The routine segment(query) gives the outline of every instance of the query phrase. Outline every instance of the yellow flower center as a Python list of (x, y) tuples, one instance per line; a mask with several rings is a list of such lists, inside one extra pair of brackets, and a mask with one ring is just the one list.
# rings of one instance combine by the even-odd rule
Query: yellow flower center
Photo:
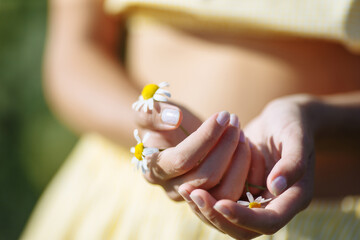
[(134, 152), (135, 157), (139, 160), (142, 160), (142, 153), (144, 148), (143, 143), (140, 143), (136, 145), (135, 148), (135, 154)]
[(143, 88), (141, 95), (142, 95), (142, 96), (145, 100), (149, 99), (153, 97), (155, 93), (159, 88), (156, 84), (149, 84), (147, 85)]
[(261, 208), (261, 203), (253, 202), (252, 201), (249, 205), (249, 208)]

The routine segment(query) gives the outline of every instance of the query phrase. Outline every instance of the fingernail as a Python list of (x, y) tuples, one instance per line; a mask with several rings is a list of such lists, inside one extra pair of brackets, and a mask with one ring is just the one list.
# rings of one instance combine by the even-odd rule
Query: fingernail
[(233, 114), (231, 114), (230, 117), (230, 124), (235, 127), (238, 128), (239, 128), (239, 121), (237, 115)]
[(255, 147), (254, 146), (252, 142), (250, 140), (249, 142), (249, 146), (251, 149)]
[(219, 113), (216, 120), (217, 121), (219, 125), (224, 126), (225, 126), (225, 125), (229, 120), (230, 116), (229, 112), (225, 111), (223, 111)]
[(188, 202), (191, 202), (192, 201), (190, 197), (188, 192), (186, 190), (181, 188), (180, 186), (178, 190), (178, 191), (181, 196)]
[(203, 208), (205, 204), (203, 200), (200, 196), (194, 194), (190, 194), (190, 198), (191, 198), (194, 203), (195, 201), (195, 203), (199, 208)]
[(285, 178), (286, 177), (280, 176), (278, 177), (272, 181), (271, 187), (274, 195), (276, 196), (280, 194), (284, 191), (287, 186), (287, 182)]
[(161, 115), (161, 119), (164, 123), (172, 125), (177, 125), (179, 121), (180, 113), (177, 109), (164, 109)]
[(227, 208), (221, 205), (216, 203), (213, 208), (217, 211), (219, 212), (223, 215), (227, 217), (231, 217), (232, 216), (230, 210)]
[(241, 143), (245, 143), (246, 141), (245, 136), (243, 131), (241, 129), (240, 133), (239, 140)]

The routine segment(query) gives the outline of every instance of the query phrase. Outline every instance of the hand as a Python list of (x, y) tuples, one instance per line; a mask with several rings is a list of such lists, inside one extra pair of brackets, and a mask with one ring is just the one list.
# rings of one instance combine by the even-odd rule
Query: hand
[(252, 157), (259, 157), (264, 159), (266, 168), (267, 186), (270, 191), (263, 192), (262, 196), (267, 198), (273, 195), (278, 196), (267, 205), (265, 209), (249, 209), (230, 200), (223, 200), (217, 201), (208, 191), (197, 189), (191, 192), (191, 196), (203, 216), (217, 228), (233, 237), (241, 239), (247, 239), (255, 237), (261, 234), (272, 234), (276, 232), (292, 219), (296, 214), (308, 206), (313, 195), (314, 151), (312, 129), (309, 110), (311, 105), (306, 103), (313, 101), (307, 96), (299, 95), (274, 101), (267, 106), (259, 117), (252, 121), (246, 129), (246, 134), (260, 151), (256, 151)]
[(135, 121), (138, 126), (143, 133), (144, 134), (148, 132), (151, 134), (151, 137), (147, 143), (147, 145), (152, 147), (156, 147), (160, 149), (164, 149), (175, 146), (185, 139), (188, 135), (182, 129), (182, 128), (186, 130), (189, 134), (195, 131), (202, 123), (200, 119), (184, 107), (171, 103), (155, 102), (153, 111), (148, 110), (147, 112), (139, 111), (135, 111)]
[[(242, 144), (238, 144), (241, 133), (237, 116), (226, 112), (222, 112), (212, 116), (190, 135), (174, 147), (171, 147), (159, 153), (154, 154), (148, 158), (150, 171), (145, 174), (145, 178), (152, 183), (161, 185), (165, 190), (170, 198), (177, 200), (184, 199), (179, 195), (178, 186), (186, 182), (197, 188), (210, 189), (215, 196), (237, 199), (241, 196), (246, 177), (246, 175), (239, 175), (235, 169), (242, 168), (247, 172), (250, 166), (250, 154), (249, 147), (245, 142), (244, 136), (242, 133)], [(174, 144), (184, 138), (184, 133), (178, 129), (174, 131), (165, 131), (165, 129), (173, 129), (177, 126), (172, 127), (164, 126), (163, 122), (159, 122), (162, 118), (156, 115), (163, 113), (165, 108), (178, 109), (176, 106), (171, 106), (165, 103), (157, 103), (158, 105), (153, 112), (142, 113), (138, 113), (139, 121), (144, 127), (145, 123), (152, 129), (150, 140), (144, 144), (150, 147), (155, 147)], [(243, 182), (243, 184), (239, 184), (239, 188), (235, 190), (229, 183), (234, 181)], [(188, 194), (183, 192), (184, 197), (189, 199)], [(158, 138), (153, 138), (154, 132)], [(160, 131), (154, 131), (158, 129), (163, 129)], [(174, 138), (169, 140), (169, 136)]]

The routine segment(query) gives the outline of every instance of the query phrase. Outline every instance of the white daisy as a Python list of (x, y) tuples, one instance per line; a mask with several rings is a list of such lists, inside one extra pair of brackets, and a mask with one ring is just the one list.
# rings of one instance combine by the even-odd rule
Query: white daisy
[(142, 141), (140, 137), (139, 138), (138, 129), (134, 129), (134, 136), (137, 141), (137, 145), (134, 147), (132, 147), (130, 151), (134, 154), (134, 158), (133, 156), (132, 161), (136, 166), (138, 170), (140, 166), (143, 172), (144, 173), (149, 170), (147, 165), (147, 161), (145, 157), (150, 155), (159, 151), (159, 149), (155, 148), (150, 148), (144, 147), (144, 142), (146, 142), (149, 137), (150, 133), (145, 134), (145, 135)]
[(170, 92), (166, 90), (165, 90), (161, 88), (168, 87), (170, 83), (164, 82), (163, 82), (158, 85), (154, 84), (149, 84), (144, 87), (141, 94), (138, 99), (134, 104), (133, 102), (132, 108), (136, 110), (137, 111), (139, 111), (141, 107), (143, 107), (143, 111), (147, 113), (147, 109), (153, 110), (154, 106), (154, 100), (162, 102), (166, 102), (168, 96), (170, 99), (171, 95)]
[(248, 206), (250, 208), (261, 208), (261, 204), (268, 202), (272, 200), (271, 198), (267, 199), (264, 199), (264, 198), (260, 196), (258, 197), (254, 200), (254, 199), (253, 195), (249, 192), (246, 192), (246, 194), (248, 198), (249, 202), (247, 201), (242, 201), (240, 200), (236, 202), (244, 206)]

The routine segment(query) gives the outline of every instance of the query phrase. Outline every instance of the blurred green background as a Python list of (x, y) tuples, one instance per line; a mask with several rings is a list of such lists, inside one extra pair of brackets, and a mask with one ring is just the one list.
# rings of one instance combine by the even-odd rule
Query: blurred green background
[(50, 112), (45, 102), (41, 87), (42, 75), (42, 56), (46, 30), (47, 4), (46, 0), (0, 0), (0, 165), (0, 239), (17, 239), (21, 232), (37, 200), (47, 184), (71, 150), (76, 141), (76, 137), (56, 120)]

